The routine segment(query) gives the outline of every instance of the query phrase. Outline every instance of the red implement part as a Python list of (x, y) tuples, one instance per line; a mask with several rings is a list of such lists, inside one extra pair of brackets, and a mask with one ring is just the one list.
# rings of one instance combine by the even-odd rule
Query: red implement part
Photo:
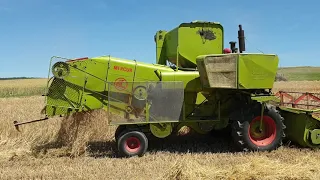
[(283, 106), (290, 106), (294, 108), (296, 108), (299, 106), (306, 106), (308, 110), (309, 109), (313, 107), (314, 108), (319, 108), (320, 106), (320, 93), (313, 93), (305, 92), (307, 93), (299, 92), (291, 92), (279, 91), (274, 95), (280, 98), (280, 105)]

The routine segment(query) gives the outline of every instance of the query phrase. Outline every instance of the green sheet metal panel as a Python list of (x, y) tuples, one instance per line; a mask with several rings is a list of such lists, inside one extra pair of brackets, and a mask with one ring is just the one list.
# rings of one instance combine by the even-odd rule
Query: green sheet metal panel
[[(207, 22), (196, 21), (189, 23), (182, 23), (176, 28), (166, 33), (165, 38), (165, 45), (164, 45), (167, 58), (169, 61), (181, 67), (190, 67), (188, 68), (196, 67), (196, 57), (200, 55), (207, 54), (221, 54), (223, 50), (224, 43), (223, 34), (223, 28), (221, 24), (213, 22)], [(178, 62), (176, 61), (178, 57)]]
[(284, 118), (284, 123), (286, 127), (285, 131), (286, 135), (286, 139), (287, 138), (293, 142), (297, 143), (302, 146), (305, 147), (318, 148), (319, 144), (315, 143), (315, 144), (311, 141), (314, 139), (311, 132), (314, 131), (318, 131), (319, 133), (320, 125), (320, 119), (312, 115), (310, 111), (309, 110), (292, 108), (286, 107), (280, 107), (280, 112), (281, 114)]
[(277, 55), (271, 54), (249, 54), (242, 53), (244, 54), (239, 54), (238, 63), (238, 78), (239, 88), (242, 89), (268, 89), (273, 87), (274, 82), (276, 74), (278, 68), (278, 64), (279, 60)]

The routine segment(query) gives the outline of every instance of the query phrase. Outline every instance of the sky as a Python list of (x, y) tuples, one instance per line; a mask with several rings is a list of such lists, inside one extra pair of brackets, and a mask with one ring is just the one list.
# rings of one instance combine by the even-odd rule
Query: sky
[(280, 59), (280, 67), (299, 66), (320, 66), (318, 46), (320, 38), (320, 24), (318, 19), (320, 13), (318, 9), (320, 2), (316, 0), (292, 1), (282, 1), (270, 0), (266, 1), (240, 0), (215, 1), (209, 0), (196, 1), (180, 0), (171, 1), (167, 0), (156, 1), (138, 0), (119, 0), (115, 1), (105, 0), (93, 0), (89, 1), (77, 0), (54, 0), (0, 0), (0, 77), (47, 77), (50, 59), (53, 55), (69, 58), (92, 57), (107, 55), (150, 63), (156, 63), (154, 36), (157, 30), (170, 30), (182, 23), (197, 20), (220, 22), (224, 26), (225, 47), (229, 47), (229, 41), (237, 41), (238, 24), (242, 24), (246, 38), (246, 52), (260, 53), (258, 52), (277, 54)]

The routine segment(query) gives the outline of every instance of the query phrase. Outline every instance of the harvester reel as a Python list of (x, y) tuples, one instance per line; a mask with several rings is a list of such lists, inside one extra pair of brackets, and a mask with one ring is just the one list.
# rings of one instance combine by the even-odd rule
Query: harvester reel
[(173, 129), (171, 124), (170, 123), (166, 123), (160, 124), (154, 123), (156, 124), (150, 124), (150, 129), (153, 135), (159, 138), (164, 138), (170, 135), (171, 134)]
[(67, 76), (70, 72), (69, 65), (67, 63), (63, 62), (58, 62), (54, 64), (52, 68), (52, 72), (55, 77), (58, 78), (62, 79)]

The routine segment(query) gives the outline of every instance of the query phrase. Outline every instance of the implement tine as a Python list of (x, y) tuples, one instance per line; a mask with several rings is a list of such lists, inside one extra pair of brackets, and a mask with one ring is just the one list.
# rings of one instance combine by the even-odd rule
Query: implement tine
[(14, 121), (14, 125), (18, 132), (19, 130), (20, 132), (19, 127), (20, 125), (27, 124), (31, 123), (36, 122), (47, 120), (50, 118), (46, 117), (44, 118), (35, 120), (19, 123), (18, 121)]
[(18, 121), (14, 121), (14, 125), (16, 129), (16, 130), (20, 132), (19, 125), (18, 126)]

